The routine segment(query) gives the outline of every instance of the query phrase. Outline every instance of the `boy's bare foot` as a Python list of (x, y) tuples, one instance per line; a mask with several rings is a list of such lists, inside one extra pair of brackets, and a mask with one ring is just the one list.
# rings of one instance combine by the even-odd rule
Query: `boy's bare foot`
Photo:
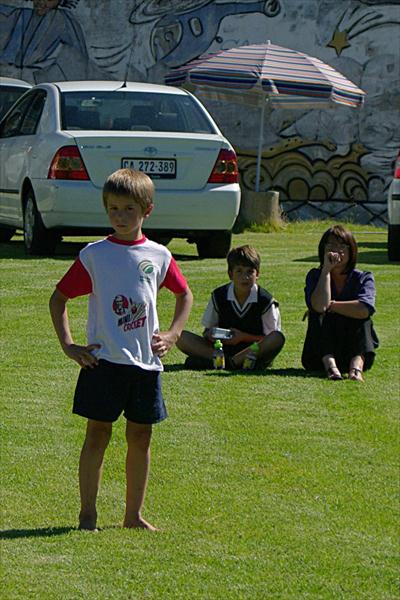
[(141, 517), (138, 518), (133, 520), (125, 520), (122, 527), (126, 528), (139, 529), (143, 529), (151, 531), (160, 531), (160, 530), (153, 526)]
[(95, 524), (91, 523), (82, 522), (81, 524), (80, 522), (78, 529), (82, 531), (88, 531), (97, 532), (99, 531)]
[(96, 516), (86, 515), (79, 515), (79, 530), (95, 531), (96, 532), (98, 531), (97, 526), (97, 514)]

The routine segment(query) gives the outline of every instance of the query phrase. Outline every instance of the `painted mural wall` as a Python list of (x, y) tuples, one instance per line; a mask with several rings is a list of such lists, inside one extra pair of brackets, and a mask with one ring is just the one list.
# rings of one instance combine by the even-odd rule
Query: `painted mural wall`
[[(265, 122), (261, 189), (274, 189), (280, 192), (281, 202), (289, 216), (339, 215), (365, 222), (383, 223), (386, 216), (386, 193), (400, 141), (400, 0), (134, 0), (0, 0), (0, 74), (36, 82), (79, 79), (125, 79), (161, 83), (170, 68), (182, 65), (204, 53), (237, 46), (268, 41), (292, 48), (319, 58), (341, 72), (367, 93), (365, 105), (361, 110), (336, 106), (329, 109), (274, 109)], [(207, 106), (238, 153), (243, 188), (254, 189), (257, 143), (259, 135), (259, 109), (218, 102), (206, 101)]]

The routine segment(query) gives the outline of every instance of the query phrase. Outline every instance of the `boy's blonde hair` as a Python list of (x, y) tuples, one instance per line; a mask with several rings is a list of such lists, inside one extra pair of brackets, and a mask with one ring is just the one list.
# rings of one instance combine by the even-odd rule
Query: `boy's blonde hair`
[(116, 196), (122, 196), (129, 197), (141, 207), (144, 213), (153, 203), (154, 184), (149, 176), (141, 172), (125, 168), (126, 169), (120, 169), (112, 173), (107, 179), (103, 187), (103, 202), (107, 211), (107, 199), (108, 195), (112, 194)]
[(244, 245), (233, 249), (230, 251), (227, 257), (228, 267), (228, 272), (231, 272), (235, 266), (244, 266), (253, 268), (259, 273), (261, 260), (259, 254), (256, 249), (248, 245)]

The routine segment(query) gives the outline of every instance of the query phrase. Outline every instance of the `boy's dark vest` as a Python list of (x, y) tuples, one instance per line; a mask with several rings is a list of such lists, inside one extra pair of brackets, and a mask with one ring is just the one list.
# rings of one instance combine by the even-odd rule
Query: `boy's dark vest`
[(272, 304), (278, 306), (278, 304), (267, 290), (258, 286), (257, 302), (249, 303), (242, 312), (237, 305), (227, 299), (227, 292), (230, 284), (226, 284), (216, 289), (212, 292), (212, 298), (214, 307), (218, 314), (218, 326), (224, 328), (236, 328), (247, 333), (255, 335), (263, 335), (262, 315), (270, 308)]

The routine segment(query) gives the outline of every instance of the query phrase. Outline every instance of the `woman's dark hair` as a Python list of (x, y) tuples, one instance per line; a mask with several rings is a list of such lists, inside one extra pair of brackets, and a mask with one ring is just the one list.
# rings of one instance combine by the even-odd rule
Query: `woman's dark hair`
[(345, 272), (347, 273), (353, 270), (356, 266), (358, 250), (357, 243), (352, 233), (341, 225), (335, 225), (326, 230), (319, 243), (318, 250), (320, 265), (321, 268), (324, 261), (325, 247), (330, 237), (334, 237), (340, 243), (347, 245), (349, 249), (349, 260)]

